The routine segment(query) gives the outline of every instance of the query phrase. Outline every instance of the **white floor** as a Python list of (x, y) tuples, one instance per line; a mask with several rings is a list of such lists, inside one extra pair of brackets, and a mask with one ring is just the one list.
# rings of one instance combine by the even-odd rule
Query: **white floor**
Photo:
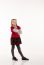
[(0, 60), (0, 65), (44, 65), (44, 57), (42, 56), (37, 56), (35, 55), (34, 57), (34, 54), (32, 58), (28, 58), (31, 60), (27, 61), (22, 61), (20, 57), (20, 59), (17, 60), (19, 61), (14, 61), (10, 58), (12, 57), (5, 57), (7, 56), (2, 57), (1, 55)]
[[(25, 52), (24, 54), (26, 57), (29, 58), (29, 61), (22, 61), (22, 59), (21, 58), (17, 51), (16, 51), (16, 48), (15, 51), (16, 53), (15, 54), (18, 59), (18, 61), (13, 61), (12, 58), (10, 51), (9, 45), (8, 48), (4, 46), (3, 47), (2, 49), (1, 46), (0, 47), (1, 49), (0, 49), (0, 51), (2, 51), (2, 52), (0, 52), (0, 65), (44, 65), (44, 54), (43, 53), (37, 51), (36, 53), (34, 50), (33, 53), (29, 51), (28, 53), (27, 51)], [(6, 48), (6, 49), (5, 48)], [(27, 52), (27, 53), (26, 52)], [(38, 53), (37, 52), (38, 52)], [(26, 54), (25, 53), (26, 53)]]

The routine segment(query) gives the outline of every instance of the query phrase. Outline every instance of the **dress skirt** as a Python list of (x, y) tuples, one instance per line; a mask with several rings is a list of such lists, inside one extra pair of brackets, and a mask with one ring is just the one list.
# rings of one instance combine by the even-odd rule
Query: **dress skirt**
[(17, 45), (22, 44), (21, 38), (20, 37), (18, 38), (11, 38), (11, 45)]

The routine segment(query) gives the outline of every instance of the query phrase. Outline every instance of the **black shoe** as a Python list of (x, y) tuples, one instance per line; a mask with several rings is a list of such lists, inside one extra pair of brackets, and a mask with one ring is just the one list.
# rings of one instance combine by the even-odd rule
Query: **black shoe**
[(15, 57), (11, 58), (16, 61), (19, 60)]
[(28, 58), (24, 57), (22, 57), (22, 60), (30, 60)]

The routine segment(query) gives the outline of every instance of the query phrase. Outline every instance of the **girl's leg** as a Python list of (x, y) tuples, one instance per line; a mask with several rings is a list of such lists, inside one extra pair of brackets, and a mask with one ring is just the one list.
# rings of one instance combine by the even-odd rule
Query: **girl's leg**
[(11, 49), (12, 57), (14, 57), (14, 51), (15, 45), (12, 45)]
[(12, 59), (16, 61), (18, 60), (14, 55), (14, 51), (15, 45), (12, 45), (11, 51), (12, 55)]
[(20, 54), (22, 58), (22, 60), (30, 60), (28, 58), (24, 57), (21, 51), (20, 45), (16, 45), (19, 53), (20, 53)]
[(20, 53), (21, 57), (24, 57), (21, 51), (20, 45), (16, 45), (17, 48), (19, 53)]

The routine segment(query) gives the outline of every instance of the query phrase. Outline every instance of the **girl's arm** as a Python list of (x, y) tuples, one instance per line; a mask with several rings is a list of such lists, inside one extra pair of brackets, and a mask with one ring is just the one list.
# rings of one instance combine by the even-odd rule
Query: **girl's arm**
[(13, 30), (14, 32), (18, 32), (19, 30), (14, 28)]
[(11, 32), (18, 32), (18, 29), (17, 29), (13, 27), (11, 27)]
[(22, 33), (21, 29), (15, 29), (14, 27), (13, 31), (16, 32), (18, 32), (19, 34), (23, 34)]
[(12, 27), (11, 28), (11, 32), (16, 32), (20, 34), (22, 34), (21, 27), (17, 26), (18, 28), (19, 29)]

